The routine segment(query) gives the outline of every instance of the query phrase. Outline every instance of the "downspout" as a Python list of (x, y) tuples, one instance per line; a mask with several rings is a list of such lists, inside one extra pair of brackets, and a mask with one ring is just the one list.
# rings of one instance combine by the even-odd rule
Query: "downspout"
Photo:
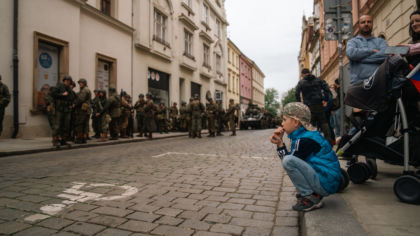
[(13, 17), (13, 114), (14, 128), (12, 136), (12, 138), (16, 139), (19, 129), (19, 103), (18, 96), (19, 92), (18, 73), (18, 61), (19, 63), (18, 56), (18, 0), (14, 0), (13, 5), (14, 14)]
[[(133, 59), (134, 55), (135, 46), (134, 43), (134, 32), (132, 32), (131, 35), (131, 41), (132, 45), (131, 50), (131, 93), (132, 99), (135, 103), (135, 98), (136, 98), (134, 93), (133, 82), (133, 75), (134, 75), (133, 71), (134, 65), (133, 66), (134, 57)], [(131, 27), (134, 28), (134, 0), (132, 0), (131, 11)]]

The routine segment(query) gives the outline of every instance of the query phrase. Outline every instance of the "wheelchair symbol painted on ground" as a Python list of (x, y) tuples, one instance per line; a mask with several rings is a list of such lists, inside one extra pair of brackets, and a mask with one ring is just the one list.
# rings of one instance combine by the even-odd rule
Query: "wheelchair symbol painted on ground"
[[(89, 201), (111, 201), (126, 198), (135, 194), (138, 192), (138, 189), (134, 187), (126, 185), (118, 186), (118, 185), (102, 183), (91, 183), (91, 184), (80, 182), (73, 182), (73, 186), (63, 191), (63, 193), (56, 196), (64, 199), (62, 203), (56, 204), (51, 204), (41, 207), (40, 210), (47, 215), (39, 214), (32, 215), (24, 219), (27, 221), (34, 221), (44, 219), (54, 215), (76, 203), (81, 203)], [(125, 191), (119, 195), (105, 195), (105, 194), (89, 192), (81, 190), (83, 188), (99, 188), (102, 187), (115, 188)]]

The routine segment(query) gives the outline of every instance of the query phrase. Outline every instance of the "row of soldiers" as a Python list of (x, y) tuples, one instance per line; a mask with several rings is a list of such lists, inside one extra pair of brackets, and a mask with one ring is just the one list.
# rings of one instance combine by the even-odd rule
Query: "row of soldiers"
[(109, 133), (112, 141), (120, 137), (125, 138), (132, 136), (134, 124), (133, 117), (135, 110), (139, 137), (145, 136), (151, 139), (153, 131), (168, 132), (169, 127), (173, 130), (188, 131), (191, 138), (201, 138), (201, 132), (203, 119), (207, 119), (210, 138), (221, 134), (226, 118), (232, 131), (232, 135), (236, 135), (235, 122), (235, 114), (238, 108), (231, 99), (227, 112), (223, 108), (221, 102), (214, 103), (211, 98), (205, 108), (196, 94), (189, 104), (183, 102), (179, 112), (176, 103), (169, 110), (169, 121), (166, 117), (166, 107), (162, 102), (159, 106), (154, 103), (152, 94), (148, 93), (145, 100), (143, 94), (139, 94), (139, 99), (133, 106), (130, 96), (124, 92), (119, 95), (114, 87), (109, 87), (109, 98), (106, 90), (94, 90), (95, 95), (93, 99), (85, 79), (78, 79), (79, 92), (74, 92), (75, 83), (70, 76), (65, 76), (62, 83), (55, 87), (51, 87), (49, 91), (44, 97), (47, 115), (52, 131), (52, 141), (54, 146), (66, 145), (69, 140), (79, 143), (85, 143), (89, 136), (89, 122), (92, 117), (92, 125), (96, 138), (100, 138), (101, 142), (106, 141)]

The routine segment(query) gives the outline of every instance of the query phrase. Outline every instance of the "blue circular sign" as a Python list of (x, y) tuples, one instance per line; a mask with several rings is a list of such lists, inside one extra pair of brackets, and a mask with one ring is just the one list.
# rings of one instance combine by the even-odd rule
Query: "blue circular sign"
[(44, 52), (39, 55), (39, 62), (42, 67), (47, 69), (51, 67), (52, 63), (52, 58), (49, 54)]

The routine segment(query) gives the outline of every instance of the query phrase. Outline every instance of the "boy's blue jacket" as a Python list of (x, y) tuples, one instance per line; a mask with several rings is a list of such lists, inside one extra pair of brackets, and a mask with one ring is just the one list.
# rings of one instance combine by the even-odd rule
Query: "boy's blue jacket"
[(317, 172), (322, 187), (330, 194), (336, 193), (339, 187), (341, 180), (341, 174), (340, 165), (337, 157), (335, 153), (326, 139), (317, 131), (307, 131), (304, 127), (300, 127), (292, 133), (287, 136), (292, 140), (291, 151), (292, 152), (294, 147), (297, 140), (303, 138), (308, 138), (313, 140), (321, 146), (321, 150), (317, 153), (313, 153), (308, 157), (304, 160)]

